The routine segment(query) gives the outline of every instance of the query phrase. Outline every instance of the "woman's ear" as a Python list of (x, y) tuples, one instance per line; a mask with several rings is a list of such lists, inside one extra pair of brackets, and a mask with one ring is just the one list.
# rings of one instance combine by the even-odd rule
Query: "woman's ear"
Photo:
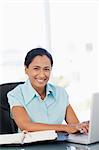
[(28, 69), (29, 68), (25, 67), (25, 74), (28, 74)]

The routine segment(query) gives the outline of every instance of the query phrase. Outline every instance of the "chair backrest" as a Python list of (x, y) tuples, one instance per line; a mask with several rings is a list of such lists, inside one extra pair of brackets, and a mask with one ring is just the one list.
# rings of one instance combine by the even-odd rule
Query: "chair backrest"
[(0, 87), (0, 134), (5, 134), (18, 132), (18, 128), (16, 124), (12, 118), (10, 116), (10, 107), (8, 102), (7, 93), (16, 87), (17, 85), (25, 83), (23, 82), (15, 82), (13, 83), (9, 83), (1, 84)]

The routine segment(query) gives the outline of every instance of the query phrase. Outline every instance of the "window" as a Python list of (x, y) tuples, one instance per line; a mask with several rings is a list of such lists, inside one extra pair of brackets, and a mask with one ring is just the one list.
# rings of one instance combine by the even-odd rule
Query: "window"
[[(97, 1), (88, 0), (86, 1), (78, 0), (80, 1), (74, 0), (69, 0), (71, 1), (65, 0), (58, 0), (56, 1), (50, 0), (50, 9), (51, 31), (51, 41), (54, 59), (54, 63), (53, 76), (55, 80), (53, 81), (65, 87), (69, 94), (71, 102), (77, 112), (81, 111), (81, 109), (84, 110), (83, 114), (88, 110), (92, 93), (97, 91), (98, 89), (98, 56), (97, 40), (98, 22), (98, 15), (97, 11), (98, 11)], [(86, 114), (84, 117), (88, 117)]]
[(2, 41), (0, 45), (0, 54), (2, 59), (0, 59), (0, 69), (2, 73), (0, 79), (0, 83), (17, 81), (22, 80), (24, 80), (26, 77), (24, 73), (24, 68), (23, 64), (24, 62), (24, 58), (27, 52), (28, 51), (33, 48), (38, 47), (38, 46), (41, 47), (47, 48), (48, 42), (47, 44), (48, 41), (46, 37), (47, 36), (46, 31), (46, 22), (45, 17), (46, 19), (45, 10), (46, 4), (44, 0), (1, 0), (0, 3), (2, 6), (0, 21), (2, 22), (2, 25), (0, 33), (2, 34)]

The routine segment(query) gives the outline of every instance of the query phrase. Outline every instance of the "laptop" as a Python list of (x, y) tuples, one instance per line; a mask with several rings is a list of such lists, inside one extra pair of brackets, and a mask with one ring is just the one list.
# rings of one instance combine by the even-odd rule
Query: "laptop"
[(76, 134), (69, 134), (66, 140), (70, 142), (85, 144), (89, 144), (97, 142), (99, 142), (99, 93), (94, 93), (92, 97), (92, 100), (90, 110), (90, 120), (89, 127), (89, 131), (87, 135), (85, 134), (78, 133)]

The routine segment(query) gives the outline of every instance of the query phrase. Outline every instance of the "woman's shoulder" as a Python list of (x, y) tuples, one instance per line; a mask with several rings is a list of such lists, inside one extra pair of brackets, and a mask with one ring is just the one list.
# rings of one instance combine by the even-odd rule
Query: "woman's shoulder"
[(57, 93), (59, 92), (60, 93), (65, 93), (63, 92), (67, 93), (65, 88), (61, 86), (53, 84), (54, 83), (49, 83), (48, 85), (51, 89)]
[(69, 97), (67, 92), (65, 88), (57, 85), (51, 84), (48, 85), (51, 87), (52, 91), (53, 95), (54, 93), (55, 98), (57, 101), (58, 102), (65, 104), (63, 105), (67, 104), (68, 106), (69, 102)]
[(18, 84), (15, 88), (8, 92), (8, 95), (11, 95), (9, 94), (13, 95), (17, 93), (20, 93), (22, 89), (23, 88), (25, 83), (20, 84), (22, 83)]

